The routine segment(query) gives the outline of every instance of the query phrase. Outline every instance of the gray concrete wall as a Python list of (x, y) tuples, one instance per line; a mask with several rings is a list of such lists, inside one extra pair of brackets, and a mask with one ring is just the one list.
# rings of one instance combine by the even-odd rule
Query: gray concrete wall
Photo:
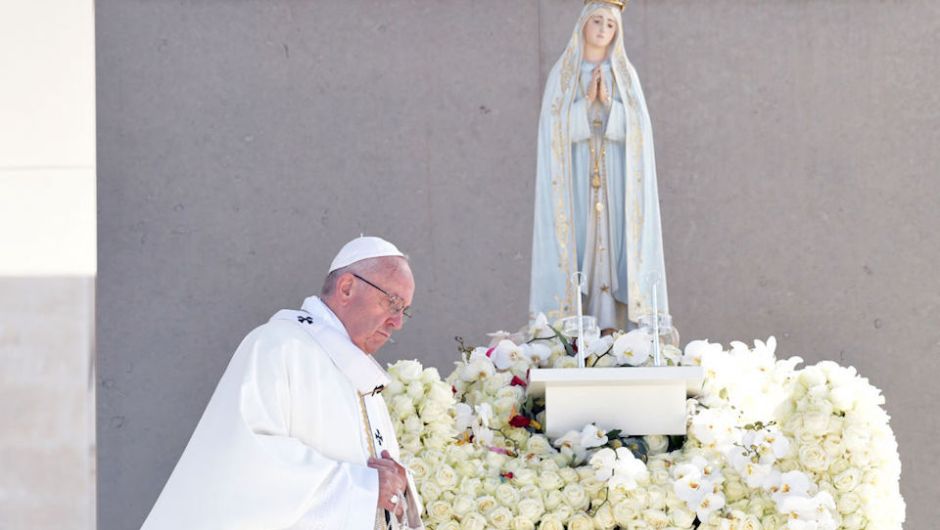
[(93, 345), (94, 279), (85, 277), (0, 277), (0, 392), (0, 525), (2, 529), (59, 530), (86, 530), (95, 527), (95, 422)]
[[(98, 361), (99, 526), (107, 530), (139, 526), (176, 461), (235, 346), (251, 328), (316, 291), (334, 251), (360, 232), (389, 237), (412, 256), (417, 282), (414, 319), (382, 358), (416, 357), (447, 372), (456, 353), (453, 335), (481, 342), (485, 332), (523, 325), (527, 306), (536, 123), (543, 81), (573, 27), (580, 1), (157, 2), (101, 0), (97, 3), (99, 204)], [(671, 305), (684, 339), (747, 340), (777, 334), (781, 354), (851, 363), (884, 390), (901, 447), (909, 529), (929, 529), (940, 514), (934, 452), (940, 423), (933, 411), (940, 355), (940, 234), (940, 182), (935, 147), (940, 141), (940, 65), (940, 5), (931, 1), (634, 1), (626, 13), (626, 44), (645, 86), (656, 138)]]

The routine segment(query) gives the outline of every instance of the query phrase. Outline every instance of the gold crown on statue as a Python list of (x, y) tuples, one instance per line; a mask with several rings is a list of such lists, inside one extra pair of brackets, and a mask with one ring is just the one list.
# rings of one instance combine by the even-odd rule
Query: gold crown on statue
[(602, 3), (611, 5), (616, 7), (623, 11), (626, 5), (630, 0), (585, 0), (585, 5), (592, 3)]

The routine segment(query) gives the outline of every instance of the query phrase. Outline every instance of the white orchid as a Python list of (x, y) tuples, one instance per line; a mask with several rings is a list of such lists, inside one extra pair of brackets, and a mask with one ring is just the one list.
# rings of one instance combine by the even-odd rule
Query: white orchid
[(636, 490), (639, 481), (644, 481), (648, 479), (649, 473), (645, 464), (634, 456), (630, 450), (624, 447), (620, 447), (615, 450), (608, 448), (601, 449), (592, 456), (590, 463), (595, 472), (595, 478), (600, 481), (607, 481), (610, 488), (615, 489), (619, 488), (625, 491)]
[(619, 337), (614, 341), (612, 352), (620, 365), (640, 366), (648, 360), (650, 354), (652, 342), (652, 338), (650, 334), (639, 329), (635, 329)]
[(605, 431), (597, 427), (593, 424), (587, 424), (582, 430), (580, 434), (580, 443), (581, 447), (588, 449), (602, 446), (608, 442), (608, 438)]
[(681, 361), (682, 365), (701, 365), (703, 357), (710, 354), (719, 353), (723, 350), (720, 343), (709, 343), (707, 338), (703, 340), (693, 340), (686, 345)]
[(524, 345), (523, 353), (534, 366), (544, 366), (552, 355), (552, 348), (543, 343), (529, 343)]
[(781, 506), (786, 498), (793, 496), (804, 497), (808, 496), (811, 483), (810, 477), (806, 474), (800, 471), (790, 471), (780, 475), (778, 481), (771, 488), (773, 498), (778, 507), (778, 511), (782, 513), (787, 512)]
[(501, 340), (493, 349), (491, 355), (492, 362), (497, 370), (506, 370), (515, 363), (525, 359), (522, 349), (516, 344), (509, 340)]
[(548, 320), (545, 314), (540, 312), (531, 324), (529, 328), (529, 333), (532, 338), (543, 339), (554, 337), (555, 333), (551, 328), (548, 322)]

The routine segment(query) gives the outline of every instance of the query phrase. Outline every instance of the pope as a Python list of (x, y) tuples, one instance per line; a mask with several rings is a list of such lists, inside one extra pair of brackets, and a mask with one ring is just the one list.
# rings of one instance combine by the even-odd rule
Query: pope
[(422, 507), (412, 476), (397, 460), (399, 448), (381, 391), (390, 378), (373, 357), (408, 317), (415, 286), (407, 258), (392, 244), (378, 237), (360, 237), (346, 244), (334, 258), (319, 295), (306, 298), (300, 310), (280, 310), (266, 323), (249, 333), (234, 354), (188, 444), (143, 526), (144, 530), (296, 529), (351, 530), (424, 528), (420, 518)]

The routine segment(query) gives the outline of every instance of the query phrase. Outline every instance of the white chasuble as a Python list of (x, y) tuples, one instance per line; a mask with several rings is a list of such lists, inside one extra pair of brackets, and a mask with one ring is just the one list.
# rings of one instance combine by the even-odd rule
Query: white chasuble
[[(273, 529), (372, 530), (377, 523), (378, 472), (367, 466), (371, 448), (380, 437), (384, 448), (397, 458), (398, 448), (384, 401), (376, 390), (385, 385), (389, 377), (371, 357), (353, 345), (339, 320), (317, 297), (307, 298), (301, 311), (281, 311), (265, 324), (252, 331), (235, 352), (189, 442), (144, 525), (145, 530)], [(420, 516), (420, 503), (412, 483), (405, 497), (416, 520)], [(422, 529), (419, 519), (410, 526)]]

